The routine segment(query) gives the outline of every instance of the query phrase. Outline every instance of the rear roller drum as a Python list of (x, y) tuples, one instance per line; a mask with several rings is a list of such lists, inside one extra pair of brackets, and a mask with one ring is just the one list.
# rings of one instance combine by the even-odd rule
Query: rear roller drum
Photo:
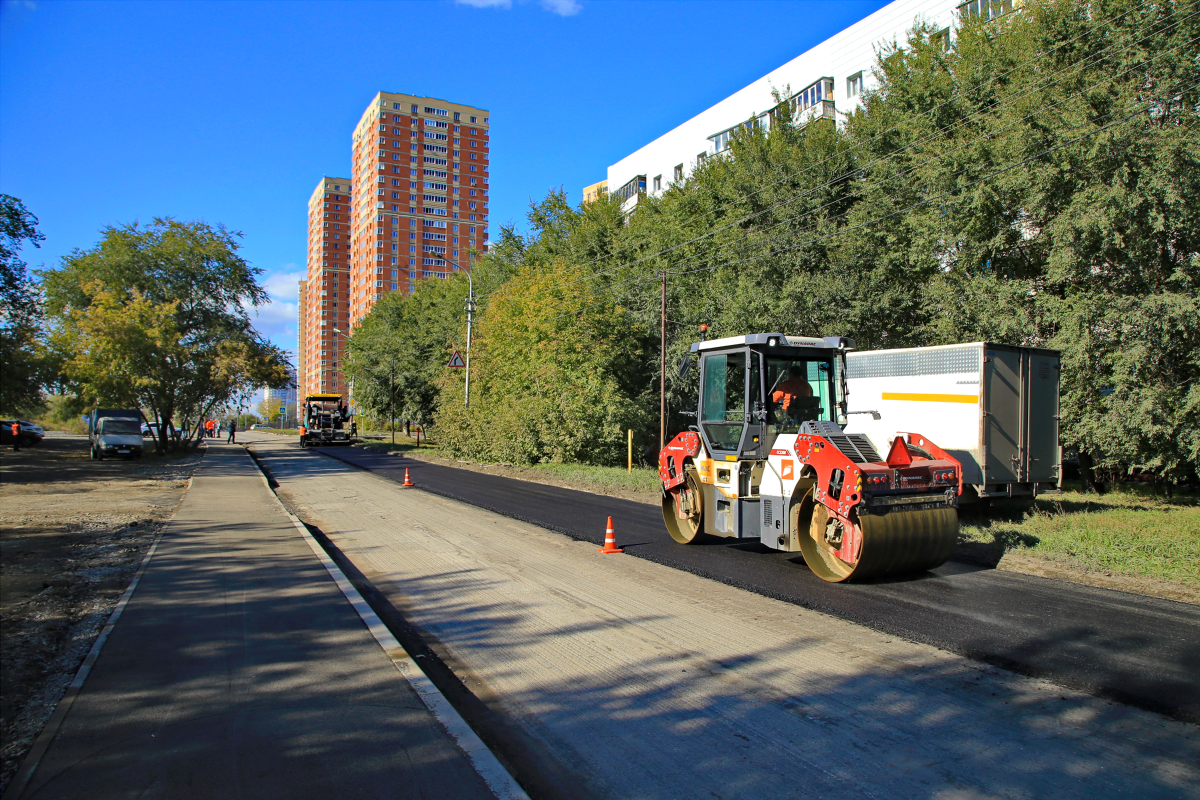
[[(834, 582), (900, 575), (932, 569), (947, 561), (957, 546), (959, 523), (956, 509), (892, 510), (882, 515), (851, 515), (854, 530), (848, 530), (844, 522), (831, 516), (822, 503), (814, 503), (808, 535), (800, 534), (801, 550), (807, 564), (823, 580)], [(846, 541), (859, 543), (857, 547), (846, 548)]]
[(694, 467), (689, 463), (685, 469), (685, 481), (662, 495), (662, 508), (665, 525), (672, 538), (678, 543), (689, 544), (694, 542), (703, 529), (703, 504), (698, 475)]

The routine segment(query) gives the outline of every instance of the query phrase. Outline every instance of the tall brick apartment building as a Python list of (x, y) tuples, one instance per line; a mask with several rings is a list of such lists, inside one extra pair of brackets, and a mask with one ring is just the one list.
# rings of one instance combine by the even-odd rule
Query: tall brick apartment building
[(356, 326), (384, 293), (413, 291), (419, 279), (444, 279), (455, 270), (469, 269), (472, 258), (485, 251), (488, 211), (489, 111), (426, 97), (380, 92), (366, 109), (353, 134), (350, 286), (349, 325)]
[(488, 207), (489, 111), (421, 96), (379, 92), (366, 109), (352, 135), (352, 178), (323, 178), (309, 199), (307, 276), (299, 285), (298, 356), (300, 394), (349, 392), (341, 367), (347, 340), (333, 329), (347, 333), (364, 318), (381, 296), (393, 292), (411, 293), (420, 279), (444, 279), (457, 270), (470, 270), (471, 261), (486, 250)]
[(349, 269), (351, 220), (350, 203), (351, 179), (325, 177), (318, 183), (309, 200), (308, 217), (307, 276), (299, 285), (298, 388), (300, 397), (315, 393), (347, 393), (347, 388), (339, 365), (345, 350), (345, 337), (335, 332), (335, 328), (345, 333), (349, 331)]

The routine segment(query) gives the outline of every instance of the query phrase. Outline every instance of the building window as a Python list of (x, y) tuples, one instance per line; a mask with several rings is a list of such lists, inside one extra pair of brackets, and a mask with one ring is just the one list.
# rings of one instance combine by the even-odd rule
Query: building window
[(958, 6), (960, 18), (965, 19), (981, 18), (986, 21), (1021, 8), (1024, 4), (1023, 0), (970, 0), (970, 2), (963, 3)]
[[(654, 192), (661, 192), (662, 188), (662, 174), (654, 177), (653, 182), (653, 188)], [(473, 196), (476, 192), (472, 189), (471, 193)]]
[(646, 175), (639, 175), (634, 178), (617, 190), (616, 194), (624, 201), (637, 194), (644, 193), (646, 189)]
[(950, 49), (950, 32), (949, 28), (945, 28), (930, 35), (930, 42), (938, 49), (943, 52), (948, 52)]
[(861, 71), (846, 78), (846, 94), (847, 98), (852, 98), (860, 95), (863, 90), (863, 74)]

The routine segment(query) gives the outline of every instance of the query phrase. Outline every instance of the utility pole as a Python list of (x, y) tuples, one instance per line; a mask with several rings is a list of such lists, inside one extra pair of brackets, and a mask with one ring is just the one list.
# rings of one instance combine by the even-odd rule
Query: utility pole
[(466, 272), (469, 283), (469, 292), (466, 305), (467, 321), (466, 355), (465, 364), (465, 408), (469, 408), (470, 366), (470, 355), (471, 341), (473, 317), (475, 309), (474, 301), (473, 282), (470, 272)]
[(665, 397), (665, 388), (666, 340), (666, 283), (667, 273), (665, 269), (661, 272), (661, 343), (660, 366), (660, 434), (659, 451), (661, 452), (665, 445), (666, 404)]
[(395, 412), (394, 379), (394, 354), (390, 358), (390, 375), (389, 384), (390, 406), (390, 425), (392, 437), (392, 444), (395, 445), (395, 421), (396, 417)]

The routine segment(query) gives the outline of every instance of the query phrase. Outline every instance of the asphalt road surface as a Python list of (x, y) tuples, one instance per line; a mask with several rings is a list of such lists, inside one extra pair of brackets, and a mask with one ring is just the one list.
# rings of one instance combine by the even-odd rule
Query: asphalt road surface
[(591, 542), (603, 543), (606, 516), (612, 515), (619, 543), (627, 553), (772, 598), (821, 611), (913, 641), (930, 644), (961, 655), (1190, 722), (1200, 722), (1200, 608), (1187, 604), (951, 562), (936, 570), (905, 578), (846, 585), (826, 583), (812, 574), (798, 555), (779, 553), (752, 542), (715, 539), (710, 543), (682, 547), (667, 535), (659, 509), (651, 505), (465, 470), (354, 448), (322, 448), (320, 452), (400, 482), (407, 466), (419, 488)]

